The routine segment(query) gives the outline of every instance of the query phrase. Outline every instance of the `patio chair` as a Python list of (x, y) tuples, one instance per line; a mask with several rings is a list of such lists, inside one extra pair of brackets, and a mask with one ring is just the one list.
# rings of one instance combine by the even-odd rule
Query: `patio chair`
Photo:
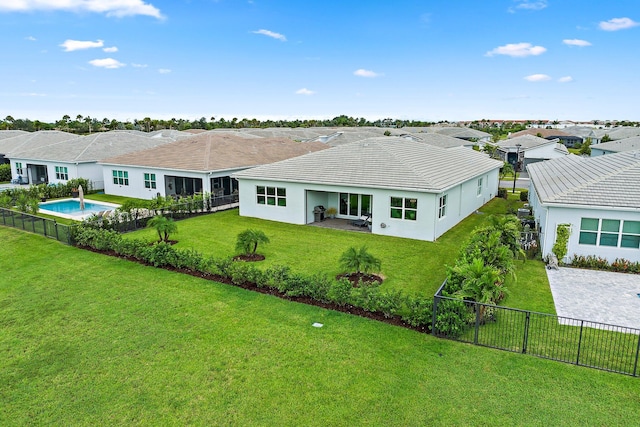
[(371, 215), (369, 212), (369, 214), (361, 216), (360, 219), (354, 220), (351, 221), (351, 225), (359, 227), (364, 227), (368, 226), (371, 221)]

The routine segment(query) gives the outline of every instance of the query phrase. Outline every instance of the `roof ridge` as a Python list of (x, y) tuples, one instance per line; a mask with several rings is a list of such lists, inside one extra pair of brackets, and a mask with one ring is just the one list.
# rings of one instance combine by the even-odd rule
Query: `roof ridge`
[[(636, 162), (631, 162), (604, 174), (601, 174), (588, 180), (583, 181), (580, 185), (567, 188), (567, 190), (560, 192), (549, 199), (555, 202), (563, 197), (599, 183), (635, 167), (640, 163), (640, 159)], [(598, 156), (594, 158), (588, 157), (594, 159), (593, 162), (605, 163), (610, 161), (612, 156)], [(582, 169), (587, 169), (591, 170), (594, 168), (589, 165), (585, 165), (584, 160), (587, 158), (580, 157), (579, 167)], [(619, 157), (623, 159), (629, 156)], [(617, 158), (613, 159), (617, 161)]]

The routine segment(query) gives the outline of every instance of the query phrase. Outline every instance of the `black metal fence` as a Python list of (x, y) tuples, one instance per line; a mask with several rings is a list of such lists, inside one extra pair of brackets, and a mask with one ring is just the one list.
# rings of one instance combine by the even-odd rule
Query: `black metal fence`
[(239, 199), (237, 194), (223, 196), (206, 198), (199, 200), (190, 200), (184, 203), (175, 203), (169, 207), (154, 209), (137, 209), (135, 208), (128, 212), (119, 212), (115, 214), (108, 214), (105, 216), (96, 216), (88, 220), (100, 222), (103, 227), (115, 230), (122, 233), (127, 232), (134, 231), (145, 227), (149, 219), (159, 214), (177, 220), (189, 218), (205, 214), (236, 208), (238, 204)]
[(543, 358), (639, 377), (638, 365), (640, 352), (640, 329), (613, 325), (596, 322), (473, 302), (447, 297), (441, 295), (443, 284), (434, 297), (432, 332), (435, 336), (513, 352), (527, 354)]
[(71, 226), (60, 224), (53, 220), (11, 210), (0, 207), (0, 222), (2, 225), (20, 229), (42, 235), (57, 240), (66, 244), (72, 244), (72, 237)]

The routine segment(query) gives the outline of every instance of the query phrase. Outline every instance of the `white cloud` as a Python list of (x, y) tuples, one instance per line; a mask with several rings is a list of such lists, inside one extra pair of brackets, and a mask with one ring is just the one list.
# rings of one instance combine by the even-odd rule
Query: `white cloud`
[(306, 88), (302, 88), (298, 90), (294, 93), (301, 95), (305, 95), (310, 96), (308, 95), (313, 95), (317, 92), (313, 91), (312, 91)]
[(558, 79), (558, 82), (563, 83), (568, 83), (573, 81), (573, 78), (570, 76), (565, 76)]
[(115, 69), (120, 68), (125, 66), (126, 64), (120, 62), (112, 58), (106, 58), (104, 59), (96, 59), (88, 62), (92, 65), (94, 66), (110, 69)]
[(37, 40), (36, 38), (32, 36), (27, 36), (29, 37), (25, 37), (25, 40), (31, 41), (35, 41)]
[(640, 23), (638, 23), (629, 18), (626, 17), (622, 18), (614, 18), (607, 21), (603, 21), (599, 23), (599, 28), (606, 31), (616, 31), (624, 29), (628, 29), (640, 25)]
[(519, 57), (536, 56), (546, 52), (547, 49), (541, 46), (534, 46), (530, 43), (517, 43), (515, 44), (507, 44), (503, 46), (500, 46), (486, 53), (486, 56), (490, 57), (496, 55), (505, 55), (515, 57)]
[(282, 34), (268, 30), (264, 29), (259, 29), (261, 30), (254, 31), (251, 33), (263, 35), (282, 41), (287, 41), (286, 37)]
[(355, 71), (352, 73), (356, 76), (362, 77), (373, 78), (381, 76), (382, 74), (377, 73), (373, 71), (364, 69), (359, 69)]
[(565, 39), (564, 38), (563, 43), (570, 46), (577, 46), (582, 47), (591, 46), (591, 43), (587, 41), (578, 39)]
[(532, 82), (538, 82), (551, 80), (551, 77), (545, 74), (535, 74), (524, 77), (525, 80)]
[(72, 12), (87, 12), (102, 13), (109, 17), (119, 17), (141, 15), (151, 16), (160, 19), (164, 19), (159, 9), (150, 4), (145, 3), (143, 0), (17, 0), (0, 0), (0, 11), (19, 12), (23, 12), (60, 10)]
[(547, 7), (547, 1), (545, 0), (534, 1), (524, 0), (516, 0), (517, 4), (518, 3), (515, 7), (515, 9), (531, 10), (541, 10)]
[(118, 48), (114, 46), (112, 47), (103, 48), (103, 51), (109, 53), (117, 52), (118, 50)]
[(172, 70), (168, 69), (161, 68), (163, 69), (158, 69), (158, 72), (161, 74), (168, 74), (172, 72)]
[(105, 43), (101, 40), (93, 41), (87, 41), (71, 40), (69, 39), (59, 45), (64, 48), (66, 52), (95, 48), (103, 47)]
[(132, 63), (131, 65), (135, 68), (145, 68), (149, 66), (146, 64), (142, 64)]

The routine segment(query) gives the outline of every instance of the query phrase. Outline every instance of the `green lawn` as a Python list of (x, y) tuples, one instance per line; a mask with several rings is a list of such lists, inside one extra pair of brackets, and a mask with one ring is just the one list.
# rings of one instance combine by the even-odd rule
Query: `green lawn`
[[(222, 257), (234, 255), (237, 234), (251, 227), (263, 231), (270, 239), (270, 243), (259, 247), (258, 251), (267, 257), (259, 265), (262, 269), (275, 264), (289, 266), (295, 271), (311, 275), (321, 271), (331, 277), (343, 272), (339, 264), (339, 257), (349, 247), (366, 245), (371, 253), (382, 260), (382, 274), (385, 278), (383, 286), (400, 289), (410, 294), (433, 295), (446, 277), (446, 266), (454, 263), (460, 248), (474, 228), (484, 223), (490, 214), (504, 214), (509, 207), (516, 208), (521, 205), (512, 195), (509, 200), (495, 199), (481, 209), (482, 214), (473, 214), (442, 236), (435, 242), (429, 242), (301, 225), (296, 225), (239, 216), (236, 209), (179, 221), (177, 234), (172, 237), (179, 241), (175, 248), (191, 248), (207, 255)], [(512, 296), (505, 301), (507, 305), (524, 309), (555, 313), (543, 262), (530, 261), (526, 263), (517, 262), (517, 280), (510, 279), (508, 286), (512, 291)], [(158, 239), (154, 231), (150, 229), (127, 234), (132, 238)]]
[[(0, 425), (286, 425), (557, 425), (628, 425), (638, 419), (638, 379), (555, 362), (432, 338), (420, 333), (361, 318), (286, 301), (81, 250), (17, 230), (0, 228), (0, 264), (3, 279), (0, 289)], [(311, 327), (314, 322), (324, 323), (324, 328)]]

